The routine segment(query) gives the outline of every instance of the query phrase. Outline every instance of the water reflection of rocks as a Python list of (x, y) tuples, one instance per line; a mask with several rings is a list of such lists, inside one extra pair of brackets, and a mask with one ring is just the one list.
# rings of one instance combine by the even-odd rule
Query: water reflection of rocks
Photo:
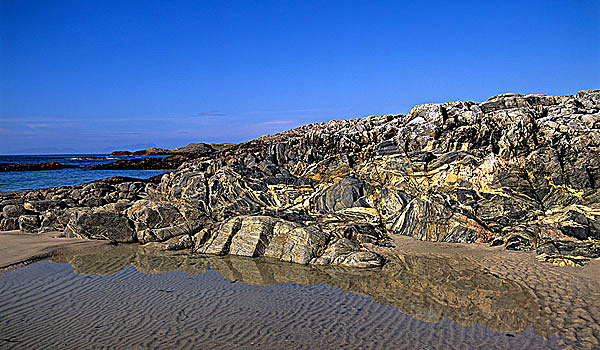
[[(344, 291), (372, 297), (377, 303), (393, 305), (401, 312), (428, 322), (437, 322), (445, 318), (464, 326), (469, 326), (479, 323), (499, 332), (521, 332), (531, 325), (537, 335), (549, 336), (555, 334), (564, 335), (564, 331), (569, 324), (561, 323), (560, 328), (549, 319), (556, 317), (553, 305), (548, 305), (551, 301), (534, 294), (531, 289), (492, 273), (482, 271), (460, 261), (438, 257), (409, 257), (397, 258), (381, 268), (364, 270), (318, 266), (308, 266), (284, 263), (264, 258), (256, 259), (231, 256), (193, 256), (171, 252), (165, 252), (135, 247), (120, 247), (96, 254), (57, 258), (52, 262), (69, 263), (76, 273), (107, 275), (118, 271), (125, 266), (132, 265), (140, 272), (150, 274), (178, 271), (194, 274), (204, 273), (209, 267), (217, 271), (226, 278), (235, 282), (261, 286), (282, 283), (296, 283), (306, 285), (322, 283), (337, 287)], [(586, 339), (594, 343), (598, 342), (597, 323), (592, 316), (591, 321), (594, 335)]]

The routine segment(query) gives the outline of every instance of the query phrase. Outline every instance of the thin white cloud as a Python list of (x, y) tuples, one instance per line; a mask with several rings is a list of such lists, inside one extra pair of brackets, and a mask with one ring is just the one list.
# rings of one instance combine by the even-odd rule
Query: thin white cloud
[(209, 110), (211, 111), (206, 111), (195, 114), (194, 117), (201, 117), (210, 116), (214, 117), (219, 116), (226, 116), (226, 113), (222, 112), (218, 110)]
[(32, 129), (49, 128), (55, 126), (47, 123), (29, 123), (25, 125)]
[(144, 134), (143, 132), (131, 131), (123, 131), (121, 132), (115, 132), (114, 135), (140, 135)]
[(45, 123), (49, 122), (64, 123), (74, 122), (78, 120), (74, 119), (61, 119), (42, 117), (32, 117), (20, 118), (10, 117), (6, 117), (4, 118), (0, 118), (0, 123)]
[(287, 125), (294, 124), (298, 122), (297, 120), (270, 120), (272, 121), (267, 121), (259, 123), (256, 124), (259, 125), (263, 125), (267, 126), (272, 125)]
[(259, 110), (249, 111), (245, 113), (247, 114), (287, 114), (304, 113), (308, 113), (325, 111), (324, 109), (314, 108), (300, 108), (298, 109), (294, 109), (280, 110), (276, 109), (268, 110), (270, 109), (263, 110)]

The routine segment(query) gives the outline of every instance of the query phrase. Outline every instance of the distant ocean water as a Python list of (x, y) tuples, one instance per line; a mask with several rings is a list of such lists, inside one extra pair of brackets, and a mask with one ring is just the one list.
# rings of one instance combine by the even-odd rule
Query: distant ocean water
[[(67, 186), (79, 184), (102, 179), (114, 176), (123, 176), (139, 178), (147, 178), (167, 172), (160, 170), (89, 170), (89, 166), (97, 164), (105, 164), (124, 158), (110, 156), (106, 154), (63, 154), (61, 155), (0, 155), (0, 163), (33, 164), (51, 162), (55, 162), (67, 165), (75, 165), (79, 167), (75, 168), (69, 168), (58, 170), (32, 171), (22, 171), (0, 172), (0, 193), (61, 186)], [(78, 159), (76, 158), (96, 157), (99, 159)], [(149, 156), (138, 156), (134, 158), (145, 158)], [(165, 157), (163, 156), (150, 156), (152, 157)]]

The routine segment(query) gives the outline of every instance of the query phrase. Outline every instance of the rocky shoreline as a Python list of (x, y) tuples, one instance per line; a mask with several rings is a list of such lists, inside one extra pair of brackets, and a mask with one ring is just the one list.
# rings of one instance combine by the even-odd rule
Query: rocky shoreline
[[(53, 170), (82, 167), (88, 170), (172, 170), (176, 169), (184, 163), (197, 158), (213, 154), (216, 150), (212, 145), (203, 143), (193, 143), (186, 146), (173, 149), (151, 148), (132, 152), (128, 151), (117, 151), (113, 152), (107, 156), (101, 156), (79, 157), (74, 159), (79, 160), (95, 160), (122, 158), (113, 162), (102, 164), (97, 164), (88, 166), (68, 165), (55, 162), (50, 162), (38, 164), (26, 164), (0, 163), (0, 172), (13, 171), (30, 171)], [(215, 144), (215, 148), (224, 149), (231, 146), (231, 144)], [(141, 156), (168, 156), (157, 158), (138, 158)]]
[(146, 181), (120, 178), (76, 186), (32, 191), (2, 196), (0, 230), (19, 229), (26, 232), (64, 231), (65, 236), (157, 244), (166, 249), (187, 249), (193, 254), (263, 256), (293, 263), (358, 267), (378, 267), (386, 261), (376, 247), (390, 245), (390, 236), (404, 235), (427, 241), (472, 243), (484, 242), (514, 250), (537, 250), (540, 259), (559, 265), (577, 265), (600, 255), (600, 90), (588, 90), (569, 96), (502, 94), (479, 104), (463, 101), (427, 104), (414, 107), (408, 115), (379, 116), (312, 124), (226, 148), (187, 156), (174, 172)]

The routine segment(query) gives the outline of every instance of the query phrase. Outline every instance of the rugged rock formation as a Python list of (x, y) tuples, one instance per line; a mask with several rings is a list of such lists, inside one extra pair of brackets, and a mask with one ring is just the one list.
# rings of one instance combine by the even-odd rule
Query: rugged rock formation
[[(553, 242), (556, 255), (576, 253), (587, 258), (599, 257), (596, 242), (600, 237), (600, 90), (588, 90), (569, 96), (502, 94), (479, 104), (462, 101), (415, 106), (408, 115), (378, 116), (313, 124), (240, 144), (184, 163), (174, 172), (164, 175), (158, 185), (149, 184), (145, 189), (142, 202), (131, 202), (129, 209), (118, 213), (135, 227), (137, 239), (142, 242), (166, 241), (165, 246), (172, 248), (192, 247), (198, 253), (268, 256), (290, 262), (368, 267), (381, 265), (382, 258), (369, 250), (369, 246), (387, 244), (387, 235), (408, 235), (422, 240), (452, 242), (487, 242), (521, 250), (542, 248)], [(19, 216), (18, 224), (28, 230), (38, 224), (26, 214)], [(118, 199), (102, 194), (103, 202), (88, 206), (97, 207)], [(5, 217), (6, 225), (14, 225), (14, 214)], [(577, 248), (563, 249), (566, 241)]]
[(33, 164), (26, 164), (4, 163), (0, 163), (0, 172), (13, 171), (30, 171), (51, 170), (58, 170), (68, 168), (74, 168), (78, 166), (72, 165), (68, 165), (62, 164), (55, 162), (45, 162), (47, 163)]

